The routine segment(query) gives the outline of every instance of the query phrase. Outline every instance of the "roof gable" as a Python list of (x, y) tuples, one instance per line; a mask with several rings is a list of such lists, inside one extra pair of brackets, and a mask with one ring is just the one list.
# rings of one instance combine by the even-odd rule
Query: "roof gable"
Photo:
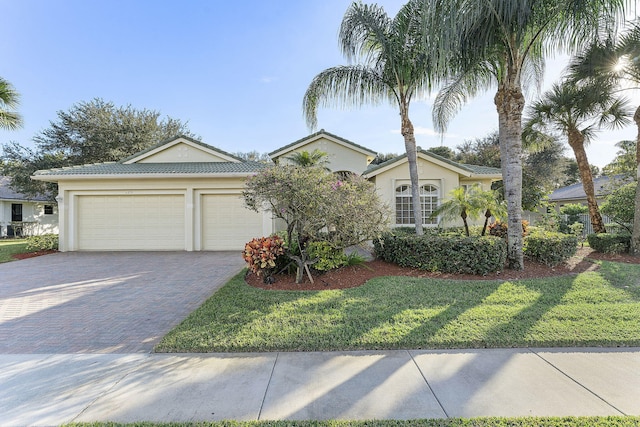
[(145, 150), (120, 161), (123, 164), (146, 163), (191, 163), (214, 162), (242, 162), (239, 158), (221, 150), (191, 138), (184, 136), (179, 136), (162, 142)]
[(309, 135), (294, 142), (269, 153), (269, 156), (274, 160), (306, 146), (323, 138), (331, 142), (357, 152), (366, 156), (374, 157), (377, 153), (365, 147), (321, 129), (321, 130), (313, 134)]
[[(420, 149), (418, 152), (418, 158), (435, 164), (446, 169), (448, 169), (465, 177), (476, 177), (481, 176), (489, 178), (501, 178), (501, 171), (497, 168), (482, 166), (462, 164), (445, 158), (434, 153)], [(367, 178), (373, 177), (381, 173), (400, 166), (408, 162), (406, 153), (396, 157), (380, 164), (371, 166), (366, 170), (363, 176)]]

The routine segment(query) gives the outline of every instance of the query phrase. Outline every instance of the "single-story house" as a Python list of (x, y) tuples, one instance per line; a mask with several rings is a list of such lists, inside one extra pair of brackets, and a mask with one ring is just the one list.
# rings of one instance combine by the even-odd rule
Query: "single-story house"
[[(586, 193), (581, 182), (560, 188), (553, 191), (549, 197), (549, 202), (553, 203), (558, 211), (563, 206), (567, 204), (578, 204), (587, 205)], [(613, 177), (603, 176), (597, 177), (593, 179), (595, 194), (599, 206), (614, 189), (629, 182), (621, 175), (617, 175)]]
[[(32, 179), (59, 183), (58, 203), (60, 215), (60, 251), (94, 250), (240, 250), (251, 238), (269, 235), (275, 230), (276, 224), (268, 211), (258, 213), (245, 209), (241, 195), (246, 179), (267, 165), (245, 161), (214, 147), (181, 135), (117, 162), (38, 171)], [(269, 153), (274, 162), (285, 161), (293, 152), (320, 150), (328, 153), (329, 161), (326, 167), (335, 172), (348, 172), (360, 174), (374, 182), (384, 201), (396, 207), (392, 225), (407, 225), (411, 223), (410, 192), (406, 154), (379, 165), (370, 165), (376, 152), (322, 130)], [(419, 169), (424, 217), (428, 216), (450, 190), (461, 185), (479, 184), (487, 190), (493, 181), (501, 178), (499, 169), (459, 164), (425, 151), (419, 150)]]
[(26, 236), (47, 234), (51, 233), (58, 234), (58, 210), (56, 204), (44, 197), (37, 197), (31, 198), (15, 191), (10, 186), (10, 177), (4, 176), (0, 176), (0, 237)]

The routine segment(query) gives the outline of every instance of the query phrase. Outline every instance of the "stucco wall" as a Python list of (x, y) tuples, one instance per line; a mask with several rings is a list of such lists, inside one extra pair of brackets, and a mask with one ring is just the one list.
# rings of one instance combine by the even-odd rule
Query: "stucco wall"
[(227, 161), (220, 157), (184, 143), (179, 143), (172, 147), (167, 148), (157, 153), (138, 161), (138, 163), (178, 163), (201, 162), (218, 162)]
[(326, 138), (320, 138), (301, 147), (295, 149), (283, 156), (279, 157), (280, 164), (288, 164), (287, 158), (293, 153), (306, 151), (310, 153), (317, 149), (328, 154), (329, 163), (326, 166), (332, 171), (349, 171), (361, 175), (368, 165), (368, 156), (365, 154), (332, 141)]

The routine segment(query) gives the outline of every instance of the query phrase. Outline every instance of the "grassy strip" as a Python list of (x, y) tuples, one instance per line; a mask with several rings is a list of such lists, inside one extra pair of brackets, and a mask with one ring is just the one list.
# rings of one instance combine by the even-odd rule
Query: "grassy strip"
[(459, 418), (441, 419), (399, 420), (349, 421), (250, 421), (246, 422), (238, 421), (205, 422), (191, 423), (156, 423), (144, 422), (127, 424), (107, 423), (95, 423), (69, 424), (69, 426), (88, 427), (110, 427), (124, 425), (134, 427), (149, 427), (164, 426), (171, 427), (188, 426), (211, 427), (348, 427), (475, 427), (635, 427), (640, 426), (640, 417), (627, 417), (613, 416), (611, 417), (538, 417), (516, 418), (496, 418), (498, 417), (463, 419)]
[(26, 240), (5, 240), (0, 242), (0, 263), (6, 262), (13, 261), (12, 255), (17, 254), (30, 252), (26, 248)]
[(247, 286), (241, 274), (235, 277), (165, 337), (155, 349), (159, 352), (223, 352), (427, 348), (540, 347), (569, 346), (640, 346), (640, 265), (603, 262), (599, 271), (570, 276), (530, 280), (506, 281), (462, 281), (423, 279), (406, 277), (382, 277), (374, 279), (359, 288), (323, 291), (266, 291)]

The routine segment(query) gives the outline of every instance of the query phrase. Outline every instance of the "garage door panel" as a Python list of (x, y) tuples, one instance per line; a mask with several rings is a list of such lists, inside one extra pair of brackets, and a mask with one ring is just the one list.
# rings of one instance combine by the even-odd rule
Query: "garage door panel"
[(77, 202), (78, 246), (79, 250), (185, 250), (185, 232), (184, 195), (102, 195), (100, 196), (78, 196)]
[(224, 194), (202, 195), (201, 202), (202, 234), (202, 250), (240, 250), (244, 248), (244, 244), (252, 239), (263, 236), (262, 215), (246, 208), (240, 195)]

